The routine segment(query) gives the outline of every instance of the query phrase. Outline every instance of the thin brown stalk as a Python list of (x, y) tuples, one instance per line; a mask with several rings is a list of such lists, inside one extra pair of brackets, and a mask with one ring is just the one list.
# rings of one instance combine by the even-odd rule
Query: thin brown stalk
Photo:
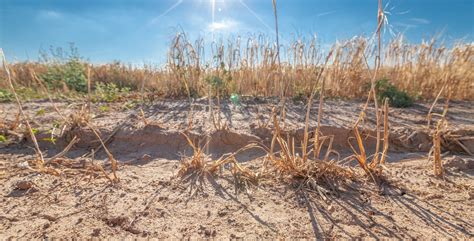
[(27, 116), (23, 110), (22, 104), (19, 97), (18, 96), (15, 89), (10, 72), (7, 61), (2, 48), (0, 48), (0, 54), (2, 55), (3, 67), (7, 75), (7, 78), (9, 86), (14, 96), (21, 115), (25, 121), (27, 127), (31, 138), (34, 144), (36, 153), (38, 160), (37, 160), (39, 164), (41, 169), (43, 169), (45, 163), (44, 158), (38, 143), (35, 135), (30, 124), (28, 116)]
[(86, 123), (86, 124), (93, 132), (101, 143), (102, 147), (106, 153), (108, 157), (109, 163), (110, 161), (113, 177), (113, 179), (111, 178), (104, 172), (107, 176), (107, 178), (113, 182), (117, 182), (119, 181), (119, 177), (118, 179), (116, 172), (118, 168), (118, 164), (117, 160), (113, 157), (112, 153), (108, 150), (98, 132), (95, 127), (91, 126), (93, 125), (89, 123)]
[(90, 65), (87, 65), (87, 86), (88, 96), (87, 100), (88, 112), (90, 115), (91, 111), (91, 104), (92, 100), (91, 91), (91, 69)]
[(64, 123), (66, 123), (68, 122), (67, 118), (63, 115), (59, 109), (56, 104), (53, 100), (51, 95), (49, 91), (42, 81), (40, 80), (33, 69), (29, 70), (31, 71), (32, 78), (35, 79), (40, 86), (47, 95), (48, 99), (52, 105), (56, 113), (63, 119)]
[(383, 150), (381, 156), (380, 162), (381, 164), (385, 164), (385, 162), (389, 147), (389, 131), (390, 133), (389, 126), (389, 117), (388, 119), (389, 107), (388, 101), (389, 100), (385, 99), (384, 104), (384, 131), (383, 146)]
[[(447, 81), (446, 82), (442, 87), (440, 91), (439, 91), (428, 112), (427, 117), (428, 123), (427, 121), (427, 126), (429, 129), (431, 122), (432, 116), (432, 112), (438, 100), (445, 89), (447, 85)], [(446, 74), (446, 78), (447, 80), (447, 75)]]
[[(326, 86), (326, 80), (327, 79), (323, 78), (321, 86), (321, 90), (319, 98), (319, 102), (317, 120), (317, 126), (315, 131), (314, 132), (314, 154), (315, 158), (319, 158), (319, 147), (320, 129), (323, 112), (324, 91)], [(308, 103), (307, 115), (307, 119), (305, 123), (305, 136), (309, 135), (308, 134), (309, 117), (309, 113), (311, 105), (311, 102), (314, 97), (316, 93), (316, 87), (313, 87), (312, 94), (311, 92), (310, 100)], [(316, 83), (319, 83), (320, 79), (322, 78), (323, 74), (326, 69), (327, 65), (333, 54), (333, 49), (331, 49), (327, 56), (324, 64), (317, 76)], [(305, 147), (307, 144), (307, 139), (305, 139)]]

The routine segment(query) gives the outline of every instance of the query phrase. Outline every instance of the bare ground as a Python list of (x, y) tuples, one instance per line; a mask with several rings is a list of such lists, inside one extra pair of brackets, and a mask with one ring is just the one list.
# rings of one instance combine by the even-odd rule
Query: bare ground
[[(0, 200), (0, 238), (62, 238), (66, 237), (135, 238), (346, 238), (439, 238), (474, 239), (474, 208), (472, 204), (474, 196), (474, 159), (466, 153), (474, 151), (474, 113), (471, 102), (452, 102), (448, 113), (449, 135), (443, 144), (445, 172), (444, 179), (433, 176), (432, 164), (426, 156), (432, 145), (426, 118), (430, 104), (420, 104), (408, 109), (390, 109), (391, 139), (389, 157), (384, 174), (386, 181), (375, 185), (370, 178), (363, 178), (335, 190), (322, 187), (319, 191), (298, 188), (297, 183), (290, 183), (274, 178), (264, 178), (258, 186), (243, 190), (236, 188), (232, 175), (224, 171), (218, 176), (206, 178), (199, 191), (176, 177), (182, 156), (191, 155), (192, 151), (181, 132), (187, 130), (192, 139), (204, 144), (208, 142), (208, 154), (214, 159), (235, 151), (253, 142), (268, 146), (272, 136), (273, 126), (269, 121), (272, 108), (278, 104), (277, 100), (248, 99), (238, 106), (224, 102), (221, 108), (222, 123), (226, 123), (226, 130), (214, 131), (207, 110), (207, 100), (201, 99), (194, 103), (192, 122), (189, 126), (189, 104), (185, 101), (159, 101), (143, 106), (146, 122), (136, 107), (127, 110), (124, 103), (94, 105), (92, 122), (99, 130), (104, 141), (111, 137), (106, 145), (119, 162), (118, 183), (112, 184), (100, 174), (81, 171), (87, 163), (83, 156), (94, 149), (94, 162), (107, 164), (107, 157), (103, 150), (98, 149), (99, 143), (90, 129), (84, 128), (69, 133), (53, 144), (47, 139), (55, 121), (60, 120), (51, 103), (39, 101), (25, 104), (25, 110), (32, 119), (42, 149), (48, 158), (61, 151), (74, 135), (81, 139), (66, 155), (80, 164), (63, 169), (62, 176), (48, 175), (29, 169), (28, 162), (35, 158), (31, 140), (12, 140), (10, 144), (0, 144)], [(332, 100), (325, 101), (322, 134), (335, 136), (334, 148), (343, 158), (351, 155), (347, 140), (351, 135), (351, 127), (361, 108), (362, 102)], [(305, 105), (300, 103), (289, 103), (284, 130), (290, 137), (301, 141), (304, 125)], [(238, 154), (236, 159), (251, 170), (259, 171), (266, 154), (257, 148)], [(14, 104), (0, 104), (1, 116), (5, 122), (13, 122), (17, 112)], [(73, 102), (56, 102), (65, 117), (79, 110), (80, 104)], [(317, 102), (311, 112), (310, 126), (316, 126)], [(366, 148), (373, 151), (374, 142), (367, 130)], [(369, 115), (364, 126), (374, 127), (374, 116)], [(361, 170), (352, 163), (346, 163), (358, 174)], [(440, 113), (441, 108), (435, 108), (435, 112)]]

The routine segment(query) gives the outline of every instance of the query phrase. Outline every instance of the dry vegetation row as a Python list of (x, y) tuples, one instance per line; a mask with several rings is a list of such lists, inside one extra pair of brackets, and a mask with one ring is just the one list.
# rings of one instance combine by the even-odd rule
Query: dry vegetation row
[[(85, 63), (74, 51), (55, 51), (50, 58), (40, 62), (24, 62), (12, 64), (10, 68), (16, 85), (26, 87), (38, 87), (38, 81), (32, 73), (36, 73), (42, 81), (56, 82), (70, 78), (84, 78), (89, 67), (93, 88), (98, 83), (112, 83), (120, 87), (127, 87), (133, 90), (147, 90), (157, 95), (167, 97), (203, 96), (207, 94), (207, 89), (211, 77), (216, 76), (222, 81), (221, 93), (260, 96), (287, 96), (298, 97), (310, 96), (312, 88), (316, 83), (328, 52), (333, 52), (322, 78), (326, 79), (327, 96), (332, 97), (360, 98), (364, 96), (373, 73), (373, 67), (368, 71), (367, 63), (376, 58), (376, 42), (373, 38), (355, 37), (349, 40), (336, 43), (329, 49), (324, 49), (315, 37), (309, 40), (297, 39), (287, 44), (281, 44), (279, 54), (271, 39), (263, 35), (251, 36), (246, 39), (239, 37), (207, 43), (203, 39), (191, 40), (183, 33), (178, 33), (172, 41), (168, 54), (168, 62), (162, 67), (150, 66), (136, 67), (117, 62), (103, 65), (92, 65)], [(434, 99), (438, 90), (447, 85), (452, 87), (452, 100), (472, 100), (474, 85), (474, 46), (470, 43), (458, 42), (448, 47), (434, 39), (417, 44), (409, 43), (401, 36), (392, 40), (381, 49), (381, 65), (376, 79), (388, 79), (393, 85), (417, 98)], [(62, 86), (55, 83), (50, 83), (55, 91), (63, 91), (67, 89), (87, 90), (84, 82), (73, 83)], [(0, 74), (0, 79), (7, 80), (3, 70)], [(7, 88), (6, 82), (2, 81), (0, 87)], [(281, 65), (277, 60), (281, 55)]]

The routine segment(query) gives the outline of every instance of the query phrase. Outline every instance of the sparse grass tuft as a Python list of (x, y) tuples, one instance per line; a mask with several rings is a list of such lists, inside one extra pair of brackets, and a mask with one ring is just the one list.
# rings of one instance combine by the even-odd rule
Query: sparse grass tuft
[(0, 89), (0, 102), (8, 102), (12, 101), (14, 97), (13, 96), (9, 91), (4, 89)]
[(96, 101), (103, 102), (115, 102), (123, 98), (130, 93), (130, 88), (126, 87), (122, 87), (122, 88), (118, 87), (115, 83), (104, 83), (98, 82), (95, 86), (95, 95), (93, 99)]

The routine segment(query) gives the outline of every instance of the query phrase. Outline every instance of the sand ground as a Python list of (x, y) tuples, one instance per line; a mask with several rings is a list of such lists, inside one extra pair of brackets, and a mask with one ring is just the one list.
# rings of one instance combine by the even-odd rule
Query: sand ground
[[(106, 154), (90, 128), (84, 127), (67, 133), (53, 143), (49, 140), (54, 124), (61, 119), (47, 100), (25, 103), (25, 110), (32, 120), (40, 146), (47, 158), (60, 152), (75, 135), (80, 139), (66, 155), (65, 161), (70, 160), (73, 164), (61, 169), (62, 176), (43, 174), (31, 169), (29, 164), (35, 158), (33, 145), (28, 135), (10, 136), (10, 143), (0, 144), (0, 238), (63, 238), (67, 237), (92, 238), (312, 238), (437, 238), (474, 239), (474, 158), (466, 152), (474, 153), (474, 102), (452, 102), (448, 114), (448, 129), (451, 139), (447, 138), (443, 144), (444, 178), (434, 177), (432, 168), (434, 164), (426, 157), (432, 145), (426, 117), (431, 104), (423, 103), (407, 109), (390, 108), (390, 149), (384, 175), (387, 181), (376, 184), (363, 175), (354, 162), (346, 163), (360, 178), (335, 191), (322, 188), (323, 193), (310, 189), (302, 188), (274, 177), (262, 179), (258, 185), (244, 190), (236, 189), (232, 175), (225, 170), (215, 177), (206, 177), (199, 191), (177, 178), (181, 157), (192, 155), (192, 150), (182, 133), (185, 129), (191, 138), (202, 145), (208, 142), (207, 153), (213, 160), (253, 143), (268, 146), (272, 139), (273, 125), (270, 120), (272, 108), (278, 104), (278, 100), (247, 98), (237, 106), (224, 101), (221, 106), (221, 123), (227, 127), (217, 131), (209, 118), (207, 100), (199, 99), (193, 103), (192, 118), (189, 118), (190, 104), (186, 101), (156, 101), (142, 106), (144, 117), (137, 106), (131, 107), (128, 103), (94, 104), (92, 108), (93, 117), (91, 123), (98, 129), (108, 148), (119, 163), (118, 175), (120, 182), (112, 184), (98, 172), (89, 172), (84, 168), (90, 161), (103, 164), (110, 173)], [(334, 135), (334, 148), (342, 159), (352, 154), (347, 140), (352, 136), (351, 127), (364, 103), (357, 101), (327, 100), (324, 104), (321, 129), (324, 135)], [(283, 128), (287, 136), (301, 143), (306, 109), (304, 103), (289, 101)], [(259, 149), (252, 149), (235, 156), (242, 165), (258, 173), (267, 154)], [(14, 123), (17, 111), (14, 104), (2, 103), (0, 107), (0, 115), (4, 123)], [(55, 102), (64, 117), (76, 113), (81, 106), (79, 102)], [(316, 126), (318, 102), (311, 109), (310, 127)], [(363, 127), (369, 129), (375, 126), (375, 115), (369, 114)], [(366, 148), (373, 152), (375, 142), (367, 130)], [(92, 158), (84, 158), (92, 149), (96, 150)], [(439, 114), (443, 109), (438, 107), (433, 110)], [(463, 149), (454, 139), (462, 143)]]

